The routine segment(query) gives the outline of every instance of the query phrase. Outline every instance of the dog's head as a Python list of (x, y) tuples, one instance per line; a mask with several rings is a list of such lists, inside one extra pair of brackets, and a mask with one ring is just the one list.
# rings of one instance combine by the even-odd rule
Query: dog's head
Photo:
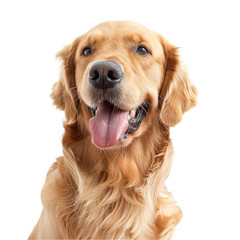
[(177, 48), (172, 45), (161, 36), (135, 23), (134, 22), (108, 22), (100, 24), (78, 38), (71, 44), (59, 52), (56, 56), (64, 60), (60, 79), (53, 87), (52, 97), (56, 106), (60, 109), (65, 111), (67, 123), (81, 121), (81, 125), (91, 134), (93, 143), (101, 148), (127, 146), (135, 139), (140, 137), (150, 128), (156, 125), (154, 119), (168, 127), (174, 126), (181, 121), (183, 113), (195, 105), (197, 92), (195, 88), (190, 82), (185, 68), (179, 58)]

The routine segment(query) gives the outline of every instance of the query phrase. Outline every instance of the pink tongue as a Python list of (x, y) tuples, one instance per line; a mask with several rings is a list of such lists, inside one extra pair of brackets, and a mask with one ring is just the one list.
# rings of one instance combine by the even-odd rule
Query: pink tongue
[(124, 111), (116, 108), (106, 102), (103, 102), (99, 107), (97, 111), (97, 115), (89, 120), (90, 132), (91, 130), (93, 142), (98, 146), (102, 148), (104, 148), (112, 146), (117, 143), (127, 130), (128, 126), (128, 111)]

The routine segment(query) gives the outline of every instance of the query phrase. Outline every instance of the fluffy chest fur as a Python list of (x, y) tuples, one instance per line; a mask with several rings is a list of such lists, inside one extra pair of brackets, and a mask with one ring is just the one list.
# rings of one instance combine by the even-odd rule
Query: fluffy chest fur
[[(153, 158), (152, 163), (143, 171), (144, 166), (139, 166), (137, 159), (126, 159), (123, 154), (109, 162), (111, 156), (105, 156), (106, 163), (101, 159), (102, 166), (92, 167), (91, 171), (87, 172), (86, 166), (81, 165), (81, 159), (76, 159), (74, 153), (69, 149), (64, 149), (64, 157), (58, 158), (57, 162), (53, 165), (48, 174), (46, 184), (42, 193), (42, 198), (43, 204), (47, 211), (55, 212), (52, 216), (52, 221), (57, 229), (62, 229), (58, 237), (63, 238), (84, 239), (125, 239), (158, 238), (162, 235), (167, 237), (171, 235), (171, 230), (170, 226), (177, 224), (181, 217), (181, 212), (167, 191), (164, 185), (164, 180), (167, 176), (171, 166), (172, 148), (171, 141), (162, 146), (162, 150), (159, 154), (155, 156), (151, 154), (147, 156)], [(160, 229), (165, 229), (169, 224), (169, 230), (164, 232)], [(96, 169), (101, 169), (97, 176)], [(144, 159), (138, 159), (140, 163)], [(95, 173), (91, 177), (90, 172)], [(157, 171), (160, 167), (162, 171)]]

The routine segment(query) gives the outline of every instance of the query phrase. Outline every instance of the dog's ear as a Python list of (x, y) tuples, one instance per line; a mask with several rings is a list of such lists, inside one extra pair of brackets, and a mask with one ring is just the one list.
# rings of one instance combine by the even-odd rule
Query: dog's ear
[(160, 118), (164, 124), (170, 127), (174, 126), (182, 120), (183, 113), (187, 111), (193, 107), (197, 104), (197, 90), (190, 81), (186, 68), (181, 61), (178, 53), (178, 49), (167, 41), (163, 37), (159, 37), (161, 43), (163, 48), (166, 62), (165, 63), (165, 74), (162, 86), (160, 92), (160, 96), (162, 99), (162, 104), (160, 114)]
[(76, 85), (75, 80), (75, 56), (76, 52), (80, 39), (81, 38), (77, 38), (73, 43), (65, 47), (57, 53), (56, 57), (62, 60), (62, 64), (61, 68), (60, 77), (58, 81), (53, 85), (51, 96), (56, 107), (61, 110), (65, 110), (66, 122), (73, 122), (77, 115), (77, 109), (80, 103), (78, 98), (78, 94)]

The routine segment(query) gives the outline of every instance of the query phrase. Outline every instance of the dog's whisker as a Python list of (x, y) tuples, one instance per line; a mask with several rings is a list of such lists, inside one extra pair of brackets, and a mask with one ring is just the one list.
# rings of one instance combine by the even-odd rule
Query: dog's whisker
[(159, 99), (160, 97), (162, 101), (163, 100), (167, 105), (168, 103), (166, 99), (165, 99), (160, 95), (158, 95)]
[(77, 91), (77, 87), (76, 86), (65, 90), (64, 91), (61, 96), (62, 96), (68, 93), (69, 92), (71, 92), (74, 88), (74, 92)]
[[(68, 93), (70, 92), (68, 91), (72, 91), (69, 89), (67, 90), (65, 90), (65, 92), (61, 94), (57, 97), (56, 102), (60, 103), (58, 102), (62, 101), (63, 96), (64, 96)], [(71, 92), (72, 96), (73, 95), (77, 93), (77, 90), (73, 90), (75, 91)]]
[(77, 88), (77, 86), (73, 86), (75, 87), (72, 87), (66, 90), (66, 91), (70, 91), (69, 90)]
[(71, 96), (73, 97), (69, 99), (61, 106), (63, 107), (68, 103), (74, 100), (71, 99), (73, 98), (73, 99), (77, 96), (78, 98), (78, 92), (76, 92)]
[(81, 102), (79, 96), (78, 96), (76, 100), (75, 98), (75, 100), (72, 104), (76, 102), (78, 99), (79, 101), (79, 103), (77, 107), (76, 115), (80, 114), (79, 113), (80, 108), (81, 106)]
[(145, 100), (144, 102), (150, 106), (151, 106), (159, 112), (161, 111), (156, 107), (147, 101)]
[(67, 94), (68, 93), (74, 94), (72, 93), (77, 92), (77, 87), (73, 87), (73, 88), (68, 89), (63, 92), (62, 95), (63, 96)]
[[(79, 97), (77, 93), (74, 98), (74, 96), (71, 105), (73, 105), (77, 100), (79, 100)], [(76, 97), (76, 98), (75, 97)], [(75, 98), (75, 99), (74, 99)]]
[(148, 113), (144, 107), (143, 108), (142, 103), (140, 106), (146, 114), (147, 116)]
[(65, 90), (64, 90), (62, 94), (67, 94), (68, 92), (73, 90), (73, 88), (75, 92), (77, 88), (76, 86)]

